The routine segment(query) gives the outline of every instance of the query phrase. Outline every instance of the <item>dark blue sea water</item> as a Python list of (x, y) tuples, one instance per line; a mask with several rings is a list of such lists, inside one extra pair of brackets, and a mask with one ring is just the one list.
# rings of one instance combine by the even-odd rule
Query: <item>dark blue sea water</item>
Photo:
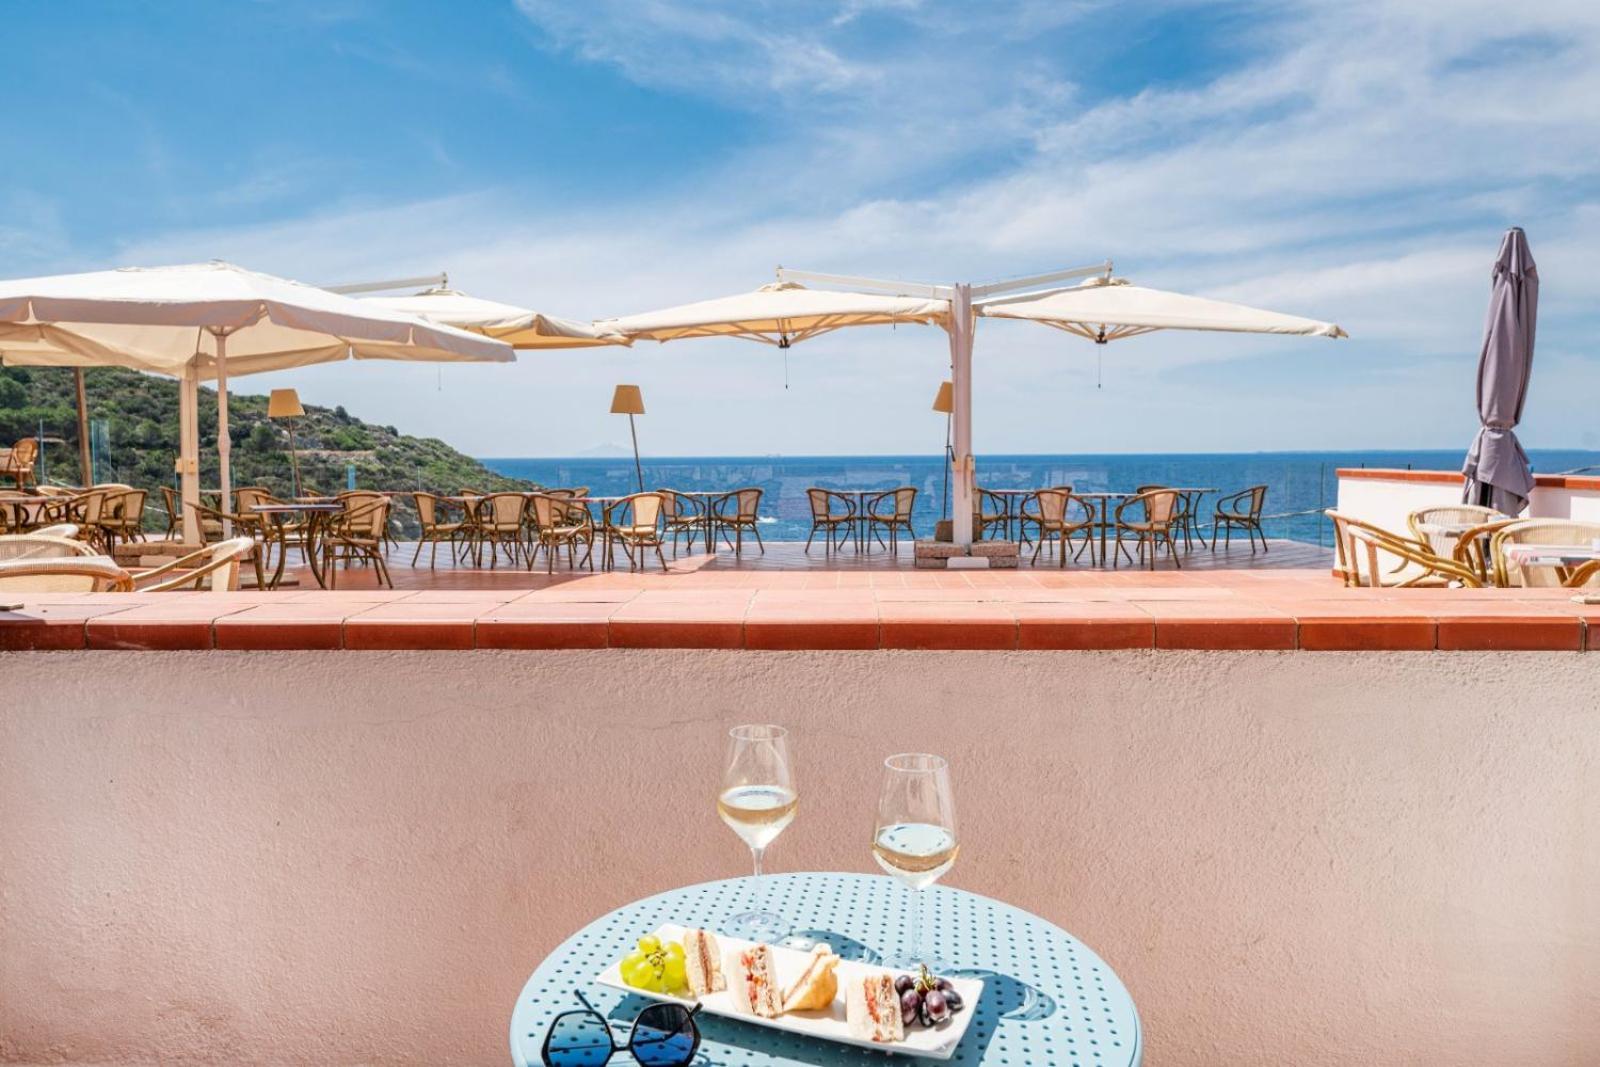
[[(1337, 491), (1336, 470), (1341, 467), (1384, 467), (1459, 470), (1464, 456), (1460, 451), (1350, 451), (1213, 454), (1003, 455), (978, 456), (978, 483), (992, 489), (1031, 488), (1069, 484), (1081, 491), (1128, 491), (1145, 484), (1216, 488), (1228, 492), (1263, 483), (1269, 486), (1266, 528), (1270, 536), (1328, 545), (1328, 524), (1319, 511), (1334, 504)], [(810, 526), (806, 488), (820, 486), (851, 491), (913, 485), (919, 489), (915, 520), (918, 534), (929, 534), (940, 511), (944, 465), (938, 454), (923, 456), (680, 457), (643, 460), (646, 486), (694, 490), (725, 490), (754, 485), (765, 490), (761, 512), (772, 520), (762, 531), (767, 539), (804, 540)], [(551, 486), (585, 485), (599, 495), (623, 494), (637, 489), (632, 457), (614, 458), (494, 458), (481, 460), (494, 471)], [(1552, 473), (1600, 464), (1600, 451), (1534, 450), (1529, 453), (1536, 472)], [(1209, 511), (1212, 497), (1201, 505)]]

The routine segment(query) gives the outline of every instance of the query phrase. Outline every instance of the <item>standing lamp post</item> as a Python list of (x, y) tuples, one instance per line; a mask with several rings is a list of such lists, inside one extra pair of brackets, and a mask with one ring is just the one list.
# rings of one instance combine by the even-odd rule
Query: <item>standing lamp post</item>
[(297, 454), (294, 435), (294, 419), (303, 417), (305, 413), (296, 390), (292, 388), (271, 390), (267, 414), (270, 419), (283, 419), (287, 421), (293, 477), (293, 491), (296, 498), (302, 496), (300, 473), (298, 467)]
[(953, 393), (953, 381), (945, 380), (940, 386), (933, 403), (932, 410), (946, 415), (947, 429), (943, 468), (942, 519), (949, 520), (949, 486), (951, 467), (954, 457), (951, 439), (951, 419), (954, 410)]
[(645, 492), (634, 417), (645, 413), (641, 390), (638, 385), (620, 384), (615, 387), (610, 412), (614, 414), (627, 414), (629, 419), (639, 492)]

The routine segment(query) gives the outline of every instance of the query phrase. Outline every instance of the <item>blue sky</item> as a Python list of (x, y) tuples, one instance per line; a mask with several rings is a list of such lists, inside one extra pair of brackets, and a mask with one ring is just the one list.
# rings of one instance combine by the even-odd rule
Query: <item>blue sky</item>
[[(1536, 372), (1523, 427), (1529, 446), (1598, 446), (1600, 234), (1600, 15), (1593, 4), (1543, 0), (1508, 18), (1504, 4), (1297, 0), (1267, 3), (881, 0), (694, 2), (678, 1), (62, 3), (9, 7), (7, 33), (29, 43), (0, 68), (0, 87), (19, 118), (0, 126), (0, 271), (9, 276), (216, 258), (319, 283), (448, 271), (457, 288), (571, 317), (611, 316), (759, 286), (777, 265), (940, 281), (981, 280), (1113, 257), (1129, 279), (1340, 321), (1351, 341), (1157, 335), (1099, 348), (1030, 324), (984, 322), (977, 343), (976, 441), (981, 452), (1464, 447), (1475, 427), (1473, 376), (1492, 257), (1504, 226), (1527, 227), (1544, 282)], [(236, 381), (242, 390), (296, 384), (303, 396), (489, 455), (563, 454), (626, 439), (605, 410), (613, 382), (638, 381), (646, 390), (645, 446), (659, 454), (932, 451), (943, 438), (928, 403), (946, 368), (942, 333), (912, 329), (841, 331), (781, 354), (739, 341), (711, 340), (615, 350), (525, 355), (516, 367), (331, 366)]]

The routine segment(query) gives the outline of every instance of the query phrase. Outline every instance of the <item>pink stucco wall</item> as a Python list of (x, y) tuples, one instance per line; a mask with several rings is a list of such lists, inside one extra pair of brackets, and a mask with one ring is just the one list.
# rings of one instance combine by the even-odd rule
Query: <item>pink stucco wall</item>
[(865, 846), (881, 755), (915, 745), (952, 757), (966, 842), (950, 882), (1031, 908), (1077, 933), (1117, 968), (1140, 1004), (1150, 1065), (1600, 1063), (1600, 701), (1587, 658), (1571, 654), (973, 653), (67, 653), (0, 656), (0, 1061), (32, 1063), (505, 1063), (508, 1012), (525, 977), (544, 953), (576, 926), (620, 903), (677, 884), (740, 873), (746, 857), (711, 809), (725, 725), (748, 720), (782, 721), (795, 729), (803, 814), (770, 854), (773, 867), (873, 870)]

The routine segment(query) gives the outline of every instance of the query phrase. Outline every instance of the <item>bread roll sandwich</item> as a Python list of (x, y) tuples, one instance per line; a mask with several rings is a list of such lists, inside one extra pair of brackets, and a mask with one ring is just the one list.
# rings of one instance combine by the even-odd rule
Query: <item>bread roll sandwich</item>
[(710, 993), (725, 990), (727, 986), (721, 963), (721, 955), (718, 943), (713, 934), (703, 929), (690, 929), (685, 932), (683, 939), (686, 979), (690, 992), (697, 997), (702, 997)]
[(729, 997), (740, 1010), (765, 1018), (777, 1018), (783, 1010), (774, 963), (768, 945), (758, 944), (730, 954), (728, 970), (733, 974)]
[(875, 972), (864, 977), (852, 978), (847, 982), (846, 1002), (847, 1020), (852, 1036), (878, 1043), (894, 1043), (904, 1040), (900, 998), (895, 989), (893, 976), (886, 972)]
[(837, 994), (838, 982), (835, 970), (840, 961), (840, 957), (832, 953), (830, 946), (820, 942), (814, 947), (803, 972), (784, 996), (782, 1009), (786, 1012), (829, 1008)]

